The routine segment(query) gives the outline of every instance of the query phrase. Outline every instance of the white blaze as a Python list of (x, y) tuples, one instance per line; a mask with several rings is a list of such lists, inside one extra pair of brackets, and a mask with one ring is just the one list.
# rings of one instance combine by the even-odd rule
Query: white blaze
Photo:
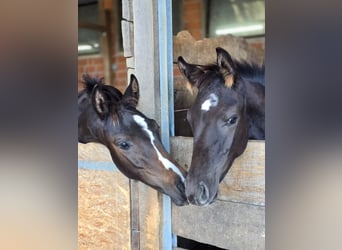
[(152, 145), (156, 151), (158, 156), (158, 158), (166, 169), (170, 169), (171, 168), (176, 174), (180, 176), (181, 179), (184, 183), (185, 179), (184, 177), (178, 168), (171, 162), (168, 159), (164, 158), (158, 150), (154, 143), (155, 138), (154, 137), (152, 133), (148, 128), (147, 124), (144, 118), (138, 115), (133, 115), (133, 118), (138, 125), (140, 125), (140, 127), (144, 129), (144, 130), (148, 135), (150, 139)]
[(209, 111), (211, 107), (213, 107), (217, 106), (218, 102), (218, 97), (213, 93), (211, 93), (209, 97), (210, 98), (206, 100), (202, 103), (201, 108), (202, 109), (200, 110)]

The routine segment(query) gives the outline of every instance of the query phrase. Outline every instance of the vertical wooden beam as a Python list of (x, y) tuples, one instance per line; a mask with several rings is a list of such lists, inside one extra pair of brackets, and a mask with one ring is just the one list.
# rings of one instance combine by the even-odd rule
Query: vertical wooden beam
[(139, 109), (143, 111), (147, 116), (155, 119), (160, 124), (160, 111), (159, 74), (158, 51), (158, 40), (157, 13), (157, 7), (156, 0), (140, 0), (138, 1), (133, 1), (133, 20), (134, 29), (133, 33), (134, 39), (135, 73), (139, 81), (141, 88), (140, 96), (142, 97), (139, 102)]
[(140, 250), (140, 233), (139, 212), (139, 188), (138, 181), (137, 181), (130, 179), (130, 216), (131, 224), (130, 222), (131, 228), (131, 250)]
[[(138, 109), (145, 113), (149, 117), (154, 119), (160, 124), (160, 97), (159, 74), (158, 45), (157, 10), (157, 0), (143, 0), (131, 1), (127, 0), (128, 5), (132, 4), (133, 10), (133, 35), (134, 63), (130, 62), (130, 72), (136, 75), (140, 85), (140, 98)], [(161, 195), (155, 190), (142, 183), (139, 183), (139, 192), (140, 240), (140, 249), (162, 249), (160, 236), (161, 228), (161, 213), (162, 208), (161, 203)]]

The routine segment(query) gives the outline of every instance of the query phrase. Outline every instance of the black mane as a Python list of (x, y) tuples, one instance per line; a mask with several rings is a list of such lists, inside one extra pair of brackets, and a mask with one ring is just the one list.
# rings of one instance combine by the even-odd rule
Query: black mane
[(83, 75), (82, 83), (85, 85), (85, 89), (79, 93), (79, 96), (84, 93), (86, 93), (89, 95), (91, 95), (93, 90), (95, 86), (99, 86), (103, 91), (104, 93), (108, 93), (108, 95), (113, 102), (118, 101), (122, 99), (122, 94), (119, 90), (114, 87), (109, 85), (105, 85), (104, 81), (104, 77), (100, 78), (98, 76), (92, 77), (88, 74), (84, 74), (86, 75)]
[(87, 88), (85, 88), (87, 93), (90, 94), (95, 86), (98, 85), (104, 85), (104, 79), (103, 77), (101, 78), (97, 76), (93, 77), (92, 77), (88, 74), (84, 74), (82, 78), (82, 82), (85, 86)]
[(235, 66), (236, 64), (237, 71), (241, 76), (242, 77), (254, 82), (261, 83), (259, 84), (265, 85), (265, 66), (264, 64), (261, 66), (258, 65), (253, 63), (249, 63), (245, 61), (235, 61)]
[[(249, 63), (243, 60), (244, 61), (236, 61), (235, 59), (234, 63), (235, 63), (237, 73), (243, 78), (247, 79), (251, 82), (258, 83), (262, 85), (265, 85), (265, 65), (260, 66), (254, 63)], [(192, 77), (199, 79), (199, 83), (206, 79), (210, 78), (210, 76), (214, 76), (216, 74), (221, 74), (219, 66), (217, 64), (199, 65), (195, 65), (197, 64), (194, 65), (200, 68), (200, 69), (206, 73), (202, 75), (198, 72), (194, 71)]]

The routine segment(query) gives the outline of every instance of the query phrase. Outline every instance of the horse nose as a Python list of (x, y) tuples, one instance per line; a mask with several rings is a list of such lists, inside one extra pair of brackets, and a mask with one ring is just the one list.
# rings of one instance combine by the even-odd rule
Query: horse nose
[(205, 183), (200, 181), (199, 186), (196, 197), (197, 197), (198, 204), (200, 205), (204, 205), (208, 203), (209, 197), (209, 190)]

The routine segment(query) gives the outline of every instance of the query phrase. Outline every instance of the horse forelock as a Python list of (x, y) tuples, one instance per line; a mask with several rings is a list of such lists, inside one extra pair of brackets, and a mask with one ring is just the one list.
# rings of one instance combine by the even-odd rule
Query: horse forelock
[(216, 65), (208, 65), (206, 66), (201, 66), (202, 71), (203, 69), (204, 74), (200, 75), (198, 78), (198, 87), (199, 89), (207, 87), (213, 82), (213, 79), (222, 77), (222, 79), (224, 79), (222, 74), (220, 71), (218, 66)]
[(98, 85), (104, 85), (104, 79), (102, 76), (101, 78), (97, 76), (93, 77), (92, 77), (88, 74), (84, 74), (86, 75), (83, 75), (81, 83), (82, 82), (85, 86), (85, 88), (88, 93), (91, 93), (95, 86)]
[[(231, 87), (233, 83), (233, 79), (232, 74), (228, 74), (221, 69), (217, 64), (210, 64), (206, 65), (196, 65), (204, 74), (199, 75), (195, 75), (196, 73), (192, 76), (198, 78), (199, 87), (207, 86), (211, 83), (213, 78), (218, 77), (222, 77), (224, 81), (223, 83), (228, 87)], [(246, 61), (242, 60), (240, 61), (234, 60), (235, 66), (236, 74), (252, 82), (258, 83), (264, 85), (265, 72), (265, 68), (264, 64), (260, 66), (254, 63), (250, 63)]]

